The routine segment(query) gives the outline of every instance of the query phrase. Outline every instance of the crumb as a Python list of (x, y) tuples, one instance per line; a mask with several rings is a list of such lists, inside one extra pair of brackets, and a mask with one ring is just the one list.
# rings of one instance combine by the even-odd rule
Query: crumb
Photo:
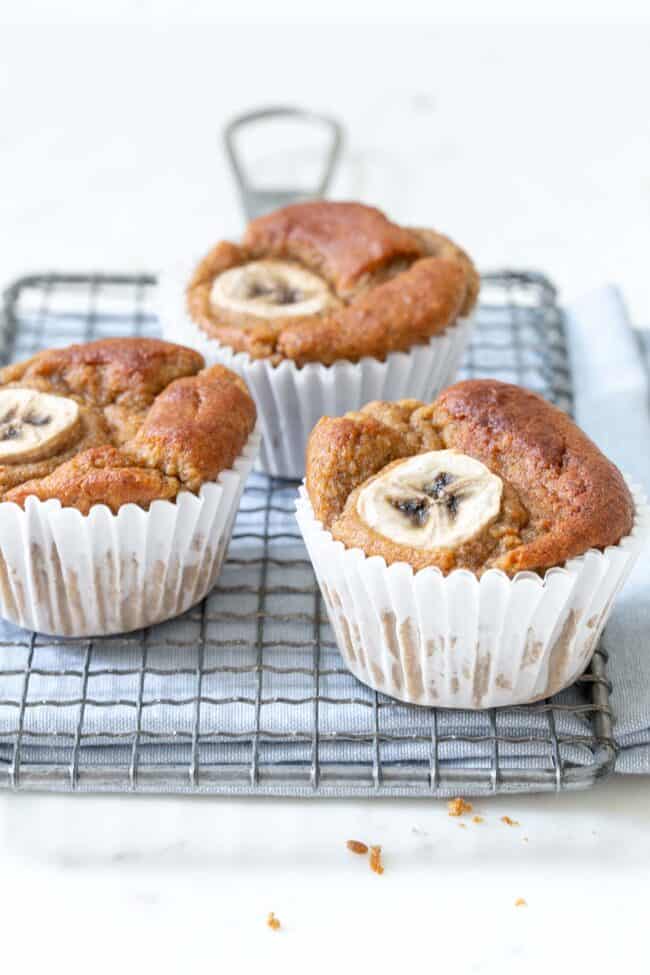
[(518, 907), (526, 907), (528, 906), (526, 900), (520, 897), (515, 900), (515, 906)]
[(370, 868), (373, 872), (381, 875), (384, 871), (381, 854), (382, 848), (376, 845), (370, 847), (370, 860), (369, 858)]
[(529, 838), (526, 836), (525, 835), (522, 839), (522, 842), (526, 842), (527, 843), (529, 842)]
[(461, 828), (465, 829), (467, 828), (465, 823), (460, 823), (456, 825), (459, 827), (457, 828)]
[(356, 840), (348, 840), (346, 844), (348, 850), (356, 854), (361, 855), (365, 855), (368, 851), (368, 846), (364, 843), (360, 841)]
[(448, 815), (454, 817), (458, 817), (464, 814), (472, 811), (472, 807), (471, 803), (466, 802), (463, 798), (459, 797), (448, 802)]
[(483, 823), (485, 818), (479, 815), (475, 815), (472, 820), (473, 823), (478, 824)]
[(274, 912), (269, 912), (266, 923), (268, 927), (275, 931), (277, 931), (281, 926), (279, 919), (275, 916)]
[(509, 826), (518, 826), (521, 824), (517, 821), (512, 819), (509, 816), (505, 815), (501, 817), (501, 822), (502, 822)]

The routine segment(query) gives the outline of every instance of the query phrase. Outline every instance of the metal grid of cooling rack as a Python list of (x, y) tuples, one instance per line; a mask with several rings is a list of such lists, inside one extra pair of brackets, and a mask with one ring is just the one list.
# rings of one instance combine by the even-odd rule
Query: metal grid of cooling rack
[[(397, 795), (426, 796), (584, 788), (611, 770), (615, 756), (605, 654), (597, 651), (591, 669), (575, 687), (547, 702), (480, 713), (410, 707), (365, 688), (342, 665), (293, 516), (295, 485), (254, 473), (245, 491), (228, 557), (217, 585), (204, 602), (181, 618), (135, 634), (78, 641), (52, 639), (0, 623), (0, 786), (18, 789), (347, 796)], [(155, 279), (147, 275), (51, 275), (23, 278), (6, 291), (0, 343), (0, 355), (5, 362), (26, 357), (39, 348), (110, 335), (156, 335)], [(570, 411), (571, 388), (562, 317), (552, 285), (540, 274), (503, 272), (484, 276), (478, 328), (463, 365), (463, 375), (492, 375), (526, 384)]]

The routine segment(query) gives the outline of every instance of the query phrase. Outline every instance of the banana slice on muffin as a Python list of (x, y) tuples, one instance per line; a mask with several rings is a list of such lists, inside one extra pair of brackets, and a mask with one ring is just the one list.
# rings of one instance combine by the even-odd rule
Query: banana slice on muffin
[(357, 498), (357, 513), (368, 526), (394, 542), (424, 549), (444, 548), (461, 544), (475, 537), (499, 516), (503, 486), (501, 479), (480, 462), (458, 451), (452, 449), (428, 452), (409, 459), (396, 461), (363, 486)]
[(327, 284), (321, 278), (307, 270), (289, 262), (268, 260), (258, 260), (230, 269), (215, 278), (210, 295), (211, 304), (217, 314), (222, 311), (268, 319), (315, 315), (321, 312), (334, 303), (334, 299)]
[(80, 406), (70, 398), (48, 394), (29, 389), (12, 388), (0, 390), (0, 464), (33, 461), (55, 452), (69, 444), (80, 428)]

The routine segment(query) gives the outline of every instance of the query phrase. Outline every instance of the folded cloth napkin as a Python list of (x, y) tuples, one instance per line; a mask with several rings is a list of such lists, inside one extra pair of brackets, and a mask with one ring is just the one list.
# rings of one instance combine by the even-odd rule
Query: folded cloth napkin
[[(334, 761), (373, 767), (375, 733), (381, 732), (381, 763), (429, 761), (432, 724), (429, 711), (384, 700), (376, 713), (374, 694), (345, 671), (325, 619), (321, 620), (319, 646), (315, 640), (313, 576), (294, 523), (294, 489), (283, 488), (267, 503), (264, 479), (255, 474), (244, 497), (228, 559), (202, 617), (199, 609), (147, 632), (145, 674), (141, 639), (137, 635), (69, 644), (39, 636), (32, 646), (28, 635), (0, 622), (0, 762), (9, 764), (15, 756), (16, 728), (22, 724), (21, 762), (86, 766), (118, 766), (125, 771), (123, 787), (128, 789), (128, 771), (137, 745), (141, 767), (148, 766), (242, 763), (296, 762), (308, 768), (313, 758), (314, 694), (318, 688), (319, 757), (321, 764)], [(625, 471), (650, 488), (650, 425), (647, 382), (636, 339), (618, 291), (608, 287), (571, 306), (568, 315), (577, 420)], [(623, 772), (650, 772), (650, 656), (646, 645), (650, 628), (650, 556), (646, 553), (620, 598), (604, 637), (610, 656), (620, 754), (617, 769)], [(478, 712), (439, 711), (440, 763), (491, 767), (491, 716)], [(548, 748), (532, 740), (548, 734), (552, 718), (546, 713), (527, 709), (498, 712), (496, 733), (511, 740), (498, 748), (501, 767), (548, 767)], [(589, 734), (588, 711), (579, 688), (571, 688), (556, 698), (555, 729), (563, 738), (562, 759), (580, 765), (594, 760), (579, 738)], [(251, 754), (251, 736), (257, 720), (263, 732)], [(195, 697), (200, 687), (203, 701), (198, 730)], [(259, 535), (264, 525), (273, 537), (267, 546)], [(264, 674), (257, 671), (262, 640)], [(269, 557), (263, 574), (258, 560), (263, 553)], [(27, 683), (23, 671), (32, 665)], [(313, 668), (318, 660), (318, 684)]]
[[(621, 469), (650, 492), (650, 406), (648, 380), (648, 345), (631, 327), (623, 299), (617, 287), (610, 286), (596, 291), (573, 303), (567, 310), (568, 338), (575, 393), (575, 414), (577, 422)], [(650, 550), (642, 554), (615, 607), (603, 637), (603, 645), (610, 655), (609, 675), (613, 685), (612, 704), (616, 718), (615, 734), (620, 750), (615, 770), (627, 773), (650, 773)]]

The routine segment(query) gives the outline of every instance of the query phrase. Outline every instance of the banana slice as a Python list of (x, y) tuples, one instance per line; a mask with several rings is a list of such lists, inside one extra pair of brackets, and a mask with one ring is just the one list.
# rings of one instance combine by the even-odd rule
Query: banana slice
[(291, 263), (275, 260), (260, 260), (229, 269), (218, 276), (212, 286), (210, 300), (215, 310), (222, 310), (264, 318), (271, 318), (314, 315), (331, 305), (334, 299), (326, 283), (318, 276)]
[(475, 537), (499, 515), (503, 486), (501, 479), (480, 462), (458, 451), (449, 449), (424, 453), (392, 466), (360, 491), (357, 501), (357, 511), (362, 520), (380, 534), (397, 543), (420, 549), (455, 548)]
[(67, 398), (22, 388), (6, 388), (0, 390), (0, 463), (20, 463), (32, 461), (46, 455), (50, 455), (70, 439), (80, 424), (80, 411), (77, 402)]

